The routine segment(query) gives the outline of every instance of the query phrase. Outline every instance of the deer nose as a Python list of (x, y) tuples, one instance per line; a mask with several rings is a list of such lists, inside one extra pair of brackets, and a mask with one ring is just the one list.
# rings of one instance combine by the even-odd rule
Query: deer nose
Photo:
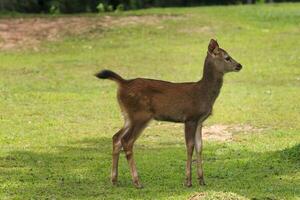
[(239, 71), (242, 69), (242, 66), (239, 62), (236, 67), (236, 70)]

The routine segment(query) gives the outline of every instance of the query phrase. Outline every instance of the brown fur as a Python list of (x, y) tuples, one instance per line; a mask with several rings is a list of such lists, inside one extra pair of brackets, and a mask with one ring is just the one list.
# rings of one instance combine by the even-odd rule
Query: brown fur
[(138, 188), (142, 187), (139, 180), (133, 156), (133, 144), (147, 124), (152, 119), (163, 121), (180, 122), (185, 124), (185, 135), (187, 150), (186, 181), (186, 186), (191, 186), (191, 164), (194, 147), (197, 153), (197, 168), (199, 183), (205, 185), (204, 181), (202, 165), (202, 135), (201, 130), (203, 121), (211, 114), (215, 100), (218, 96), (223, 83), (223, 75), (227, 72), (240, 70), (242, 66), (229, 56), (227, 52), (219, 47), (218, 43), (212, 39), (209, 44), (208, 48), (208, 52), (205, 60), (202, 79), (198, 82), (178, 83), (174, 83), (158, 80), (139, 78), (130, 80), (126, 80), (112, 71), (105, 70), (95, 75), (100, 78), (107, 78), (117, 82), (119, 86), (117, 98), (123, 114), (125, 122), (124, 127), (113, 136), (113, 153), (112, 176), (112, 182), (117, 184), (119, 152), (123, 146), (129, 164), (134, 184)]

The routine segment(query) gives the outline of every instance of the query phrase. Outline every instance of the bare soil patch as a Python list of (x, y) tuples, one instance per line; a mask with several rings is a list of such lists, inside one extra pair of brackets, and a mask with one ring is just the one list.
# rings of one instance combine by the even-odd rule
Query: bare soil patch
[(206, 192), (202, 192), (195, 194), (187, 199), (190, 200), (246, 200), (246, 198), (242, 196), (240, 196), (234, 193), (228, 192), (213, 192), (209, 195), (208, 196)]
[(222, 125), (219, 124), (210, 126), (206, 127), (203, 127), (203, 135), (204, 139), (210, 140), (225, 141), (229, 141), (233, 140), (233, 134), (236, 133), (248, 133), (261, 132), (263, 129), (253, 127), (249, 125)]
[(93, 30), (98, 29), (103, 30), (108, 28), (134, 25), (138, 24), (153, 25), (159, 24), (163, 20), (176, 18), (176, 19), (181, 17), (166, 15), (152, 15), (150, 16), (136, 16), (114, 17), (110, 16), (88, 17), (66, 17), (44, 18), (22, 18), (0, 19), (0, 49), (9, 49), (26, 48), (30, 47), (37, 48), (42, 41), (55, 41), (66, 35), (74, 34), (75, 35), (87, 33)]
[[(238, 133), (246, 133), (244, 134), (258, 133), (264, 130), (263, 128), (257, 128), (250, 125), (246, 125), (234, 124), (230, 125), (214, 124), (216, 125), (207, 126), (203, 126), (202, 132), (203, 138), (204, 140), (219, 141), (224, 141), (222, 142), (228, 141), (232, 141), (233, 139), (233, 134)], [(163, 123), (158, 122), (159, 126), (166, 126), (178, 129), (182, 129), (182, 125), (181, 124)]]

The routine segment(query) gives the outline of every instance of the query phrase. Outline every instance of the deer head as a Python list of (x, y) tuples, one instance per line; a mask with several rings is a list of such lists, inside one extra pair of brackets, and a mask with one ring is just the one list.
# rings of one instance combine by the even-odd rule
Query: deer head
[(214, 67), (214, 71), (224, 73), (235, 71), (236, 72), (240, 71), (242, 69), (242, 65), (232, 58), (224, 49), (220, 48), (216, 40), (212, 39), (211, 39), (209, 44), (208, 47), (207, 57), (213, 65), (211, 66)]

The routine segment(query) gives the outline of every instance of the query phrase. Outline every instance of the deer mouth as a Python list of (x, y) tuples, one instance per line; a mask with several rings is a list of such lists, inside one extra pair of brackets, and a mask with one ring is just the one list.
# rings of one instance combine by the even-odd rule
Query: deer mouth
[(237, 72), (241, 70), (242, 69), (242, 65), (240, 64), (239, 64), (235, 67), (235, 71), (237, 71)]

